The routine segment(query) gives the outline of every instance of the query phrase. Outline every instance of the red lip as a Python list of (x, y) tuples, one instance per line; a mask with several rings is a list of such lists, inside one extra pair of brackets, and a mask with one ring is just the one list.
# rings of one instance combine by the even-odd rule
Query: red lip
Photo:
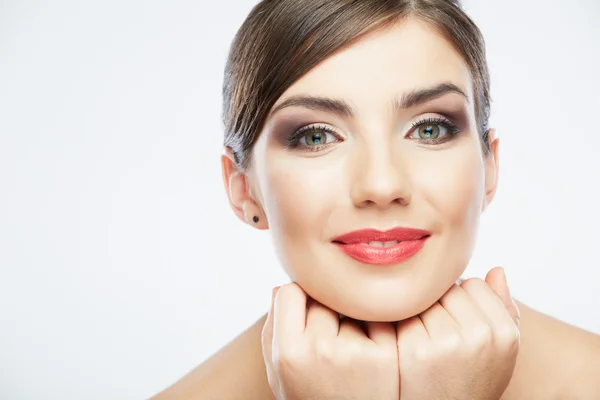
[(381, 231), (373, 229), (366, 229), (354, 231), (334, 238), (332, 241), (344, 244), (348, 244), (367, 243), (373, 241), (379, 241), (383, 242), (390, 241), (398, 241), (419, 240), (426, 236), (431, 236), (430, 232), (424, 230), (409, 228), (398, 227), (387, 231)]
[[(426, 240), (432, 233), (424, 230), (399, 227), (386, 231), (380, 231), (372, 229), (357, 230), (337, 237), (332, 240), (344, 253), (356, 260), (363, 263), (377, 265), (386, 265), (399, 263), (414, 255), (423, 248)], [(394, 241), (398, 241), (398, 244), (388, 247), (375, 247), (367, 244), (372, 241), (385, 242)]]

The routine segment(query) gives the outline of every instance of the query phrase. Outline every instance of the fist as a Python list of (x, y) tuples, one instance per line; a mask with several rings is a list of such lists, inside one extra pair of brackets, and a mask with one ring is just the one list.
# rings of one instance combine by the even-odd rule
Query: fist
[(519, 309), (510, 294), (502, 268), (495, 268), (488, 273), (485, 280), (472, 278), (450, 288), (441, 299), (421, 314), (397, 323), (397, 341), (400, 376), (400, 396), (401, 400), (424, 399), (499, 399), (510, 382), (519, 350)]
[(339, 314), (312, 299), (294, 282), (274, 291), (271, 308), (262, 331), (262, 347), (269, 385), (276, 399), (298, 400), (315, 399), (352, 399), (399, 400), (399, 372), (395, 325), (391, 323), (363, 323), (347, 318), (340, 318)]

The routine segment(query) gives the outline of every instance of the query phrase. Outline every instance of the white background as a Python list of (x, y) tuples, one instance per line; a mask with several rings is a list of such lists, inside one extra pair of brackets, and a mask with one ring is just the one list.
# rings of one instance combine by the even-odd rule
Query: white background
[[(0, 0), (0, 399), (139, 399), (148, 397), (174, 382), (251, 324), (268, 309), (271, 288), (286, 281), (273, 254), (268, 234), (241, 224), (229, 209), (222, 185), (219, 158), (222, 144), (221, 89), (224, 64), (231, 38), (256, 1), (178, 1), (106, 0), (101, 2)], [(491, 122), (501, 136), (501, 173), (499, 191), (491, 208), (485, 214), (477, 250), (466, 275), (481, 276), (494, 265), (505, 265), (514, 296), (543, 312), (600, 334), (600, 272), (598, 229), (600, 225), (600, 50), (600, 0), (470, 0), (466, 8), (484, 32), (487, 41), (494, 103)]]

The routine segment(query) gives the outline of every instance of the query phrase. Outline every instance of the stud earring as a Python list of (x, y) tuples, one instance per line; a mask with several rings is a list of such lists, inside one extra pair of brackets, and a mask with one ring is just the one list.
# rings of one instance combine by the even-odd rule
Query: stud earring
[(256, 223), (260, 222), (259, 221), (259, 220), (258, 216), (254, 216), (253, 218), (253, 222)]

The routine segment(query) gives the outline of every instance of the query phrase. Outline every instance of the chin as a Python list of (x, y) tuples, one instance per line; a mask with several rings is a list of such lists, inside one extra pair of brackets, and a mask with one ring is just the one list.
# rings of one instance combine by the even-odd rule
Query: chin
[(427, 303), (422, 305), (412, 304), (369, 304), (353, 305), (350, 307), (346, 307), (340, 306), (339, 308), (346, 312), (340, 311), (339, 312), (344, 315), (361, 321), (384, 322), (392, 322), (404, 320), (425, 311), (433, 302), (431, 304)]
[(389, 266), (376, 266), (368, 265), (340, 256), (338, 252), (315, 252), (313, 259), (293, 260), (298, 265), (310, 265), (310, 268), (293, 268), (290, 258), (282, 262), (289, 277), (295, 282), (312, 298), (340, 314), (357, 320), (376, 322), (393, 322), (407, 319), (423, 312), (438, 301), (460, 276), (464, 270), (465, 260), (468, 255), (444, 260), (430, 256), (426, 251), (401, 264)]
[(419, 314), (424, 311), (437, 301), (442, 296), (430, 290), (423, 288), (417, 292), (405, 291), (397, 291), (393, 293), (382, 291), (375, 293), (367, 291), (362, 288), (355, 291), (338, 292), (335, 297), (326, 296), (319, 301), (319, 296), (314, 296), (318, 301), (337, 312), (345, 316), (358, 320), (376, 322), (393, 322), (403, 320)]

